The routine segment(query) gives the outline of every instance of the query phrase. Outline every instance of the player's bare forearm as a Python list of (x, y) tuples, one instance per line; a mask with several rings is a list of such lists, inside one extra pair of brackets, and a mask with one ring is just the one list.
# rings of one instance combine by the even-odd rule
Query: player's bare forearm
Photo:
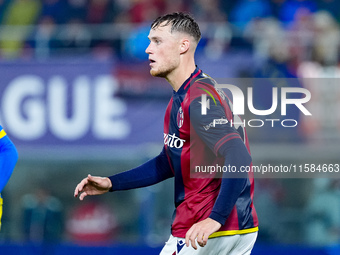
[(186, 234), (185, 238), (186, 246), (189, 246), (190, 242), (192, 246), (196, 251), (197, 247), (195, 241), (195, 239), (197, 239), (197, 243), (203, 248), (206, 244), (210, 235), (220, 229), (222, 225), (218, 222), (210, 218), (208, 218), (206, 219), (194, 224), (188, 231)]
[(74, 193), (74, 197), (79, 197), (80, 200), (83, 200), (86, 196), (91, 195), (100, 195), (105, 193), (109, 191), (112, 187), (112, 185), (110, 179), (106, 177), (101, 177), (88, 175), (88, 176), (81, 181), (76, 187)]

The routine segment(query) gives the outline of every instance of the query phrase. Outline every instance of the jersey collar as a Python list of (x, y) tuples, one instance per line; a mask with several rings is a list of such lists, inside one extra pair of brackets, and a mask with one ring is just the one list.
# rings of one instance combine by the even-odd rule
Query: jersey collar
[(193, 80), (194, 79), (203, 72), (201, 71), (203, 70), (199, 69), (196, 65), (196, 68), (192, 74), (190, 76), (181, 86), (177, 92), (175, 91), (172, 92), (175, 94), (181, 94), (186, 93), (186, 92), (190, 86), (190, 85)]

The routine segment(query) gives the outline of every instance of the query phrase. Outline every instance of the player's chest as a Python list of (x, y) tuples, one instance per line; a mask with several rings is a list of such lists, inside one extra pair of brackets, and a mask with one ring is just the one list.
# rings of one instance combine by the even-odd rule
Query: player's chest
[(190, 139), (190, 121), (189, 108), (184, 101), (179, 98), (173, 98), (170, 102), (166, 111), (165, 119), (164, 124), (164, 144), (171, 148), (181, 148), (187, 144)]

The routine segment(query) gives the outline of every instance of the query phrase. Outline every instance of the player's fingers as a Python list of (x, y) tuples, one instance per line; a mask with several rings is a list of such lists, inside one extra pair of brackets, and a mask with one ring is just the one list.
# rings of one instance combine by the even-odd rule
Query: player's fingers
[(77, 197), (79, 192), (78, 193), (77, 186), (74, 191), (74, 197)]
[(197, 250), (197, 246), (195, 241), (197, 236), (197, 234), (194, 238), (193, 235), (190, 239), (192, 247), (196, 250)]
[(81, 188), (80, 184), (78, 184), (75, 189), (74, 193), (74, 197), (77, 197), (82, 188)]
[(101, 181), (99, 177), (93, 176), (89, 174), (87, 178), (88, 182), (91, 182), (94, 186), (98, 186), (100, 187), (101, 185), (100, 181)]
[(87, 179), (90, 181), (94, 181), (94, 177), (91, 175), (89, 173)]
[(203, 235), (204, 237), (203, 233), (204, 232), (200, 233), (197, 235), (197, 243), (202, 247), (204, 247), (205, 243), (204, 245)]
[(196, 250), (197, 248), (196, 242), (195, 241), (197, 237), (198, 233), (193, 226), (193, 229), (189, 237), (189, 241), (190, 241), (192, 247)]
[(88, 195), (86, 194), (88, 193), (84, 192), (80, 194), (79, 198), (81, 201)]
[(76, 187), (75, 192), (74, 190), (74, 195), (76, 198), (81, 191), (82, 193), (82, 191), (84, 187), (88, 182), (87, 178), (84, 178)]
[(187, 232), (185, 237), (185, 241), (187, 248), (189, 245), (190, 239), (189, 241), (192, 232), (193, 232), (192, 226)]
[(190, 246), (189, 245), (191, 242), (191, 246), (196, 250), (197, 248), (196, 241), (197, 235), (198, 237), (198, 232), (196, 228), (196, 224), (194, 224), (188, 231), (186, 234), (186, 246)]
[(206, 233), (203, 235), (203, 245), (205, 246), (207, 244), (209, 235)]

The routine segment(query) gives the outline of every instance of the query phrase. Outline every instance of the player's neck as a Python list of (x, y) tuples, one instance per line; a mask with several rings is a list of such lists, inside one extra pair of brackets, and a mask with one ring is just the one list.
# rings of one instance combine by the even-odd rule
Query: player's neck
[(182, 85), (190, 76), (194, 71), (196, 68), (195, 61), (192, 59), (193, 60), (188, 63), (184, 63), (180, 65), (167, 76), (166, 79), (170, 84), (174, 90), (175, 91), (177, 92)]

